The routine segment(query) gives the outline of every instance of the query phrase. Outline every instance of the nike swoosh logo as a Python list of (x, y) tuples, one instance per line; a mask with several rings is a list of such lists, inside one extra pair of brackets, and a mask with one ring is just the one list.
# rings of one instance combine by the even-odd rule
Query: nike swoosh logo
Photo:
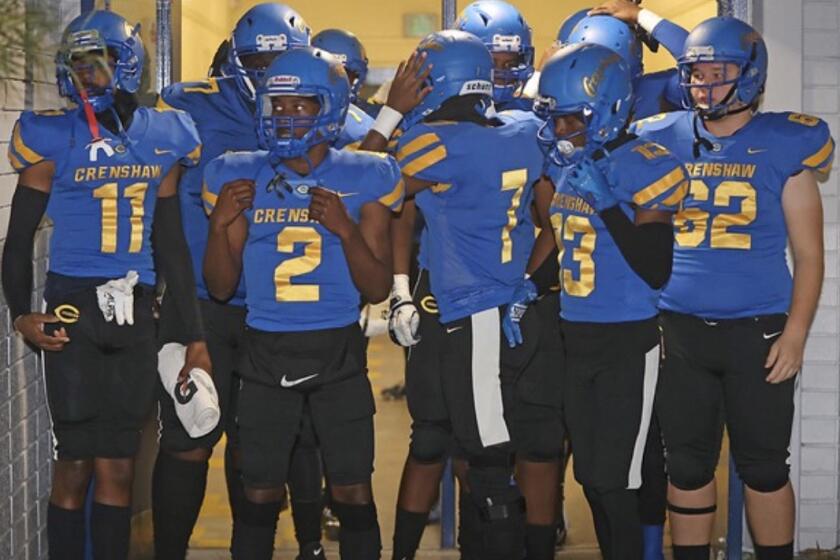
[(292, 380), (288, 380), (285, 374), (281, 379), (281, 387), (288, 388), (296, 386), (314, 378), (320, 375), (316, 373), (311, 375), (296, 379)]
[(747, 151), (748, 154), (753, 155), (763, 153), (767, 151), (767, 149), (762, 149), (748, 148)]
[(320, 548), (313, 550), (313, 555), (316, 556), (320, 555), (323, 552), (323, 548), (321, 546)]
[(174, 152), (171, 150), (163, 150), (156, 148), (154, 148), (154, 151), (155, 155), (160, 155), (171, 154)]
[(346, 193), (339, 192), (338, 194), (339, 198), (342, 198), (354, 196), (359, 194), (358, 192)]
[(447, 328), (446, 331), (449, 334), (453, 333), (462, 329), (463, 329), (463, 326), (456, 326), (458, 327)]
[(763, 337), (765, 340), (769, 340), (773, 338), (782, 334), (782, 331), (772, 333), (768, 334), (769, 333), (763, 333)]

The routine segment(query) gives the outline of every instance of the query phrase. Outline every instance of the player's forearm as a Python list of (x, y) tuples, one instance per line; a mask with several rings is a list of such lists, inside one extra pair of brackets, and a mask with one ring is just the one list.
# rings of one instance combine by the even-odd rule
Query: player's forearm
[(210, 294), (217, 300), (226, 301), (234, 294), (240, 278), (242, 266), (241, 255), (236, 255), (231, 249), (226, 227), (213, 228), (211, 224), (203, 265), (203, 273)]
[(632, 270), (653, 289), (661, 289), (670, 278), (673, 262), (673, 226), (669, 223), (654, 222), (637, 225), (630, 221), (619, 206), (614, 206), (603, 211), (599, 214), (625, 260)]
[(364, 239), (358, 226), (354, 226), (340, 236), (344, 253), (347, 261), (352, 280), (364, 299), (369, 302), (375, 303), (385, 300), (389, 294), (392, 282), (392, 268), (390, 262), (384, 262), (376, 257)]
[(662, 20), (654, 29), (652, 33), (652, 37), (665, 47), (676, 60), (682, 55), (684, 49), (684, 45), (688, 35), (688, 31), (676, 24), (668, 20)]
[(369, 130), (359, 147), (360, 150), (375, 152), (386, 152), (388, 145), (388, 139), (375, 130)]
[(152, 244), (170, 293), (175, 302), (183, 331), (183, 340), (188, 343), (204, 339), (204, 333), (197, 298), (195, 280), (191, 256), (184, 235), (181, 221), (178, 197), (172, 196), (158, 199), (155, 211), (152, 238)]
[(2, 258), (2, 285), (5, 298), (13, 320), (19, 316), (31, 312), (32, 268), (33, 243), (37, 228), (45, 212), (49, 196), (47, 193), (20, 184), (16, 189), (13, 197), (9, 222)]
[(792, 298), (786, 330), (800, 335), (804, 338), (809, 330), (817, 309), (824, 275), (824, 262), (823, 253), (815, 251), (807, 255), (794, 255), (794, 266)]
[(406, 200), (400, 213), (394, 216), (391, 221), (390, 232), (392, 244), (393, 263), (394, 274), (403, 274), (408, 275), (410, 271), (412, 250), (414, 239), (414, 230), (416, 218), (416, 205), (414, 199)]

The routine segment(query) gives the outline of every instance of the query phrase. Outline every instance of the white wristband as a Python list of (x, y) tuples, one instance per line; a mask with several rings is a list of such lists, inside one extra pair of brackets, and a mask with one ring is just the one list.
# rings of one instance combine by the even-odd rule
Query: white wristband
[(393, 277), (392, 295), (402, 298), (409, 299), (411, 298), (411, 292), (409, 286), (409, 276), (406, 274), (395, 274)]
[(650, 34), (652, 34), (655, 27), (664, 19), (660, 16), (648, 9), (642, 8), (638, 15), (637, 20), (640, 27), (641, 27)]
[(390, 139), (391, 135), (403, 119), (403, 115), (394, 109), (386, 105), (384, 105), (379, 112), (371, 128), (382, 135), (385, 139)]

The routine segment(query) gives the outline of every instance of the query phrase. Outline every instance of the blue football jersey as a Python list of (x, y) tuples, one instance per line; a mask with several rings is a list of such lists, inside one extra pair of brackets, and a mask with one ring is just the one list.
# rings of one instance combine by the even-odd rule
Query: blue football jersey
[(815, 117), (792, 113), (758, 113), (737, 134), (724, 138), (712, 137), (699, 122), (697, 128), (714, 149), (700, 148), (699, 157), (694, 156), (694, 113), (684, 111), (654, 117), (636, 123), (634, 127), (643, 138), (665, 145), (685, 164), (691, 179), (689, 194), (675, 221), (676, 239), (672, 276), (662, 295), (660, 304), (663, 309), (710, 318), (726, 319), (786, 312), (791, 302), (792, 279), (786, 261), (787, 232), (781, 201), (783, 188), (788, 178), (804, 170), (828, 170), (833, 159), (834, 143), (826, 123)]
[(345, 119), (344, 127), (334, 145), (338, 150), (346, 147), (350, 149), (357, 149), (374, 123), (374, 119), (354, 104), (351, 104)]
[(635, 118), (642, 119), (664, 112), (677, 110), (682, 107), (681, 100), (681, 90), (679, 84), (679, 74), (675, 68), (663, 71), (645, 74), (638, 81), (635, 86), (633, 112)]
[(509, 302), (514, 289), (521, 282), (534, 240), (534, 226), (529, 214), (534, 184), (540, 177), (544, 157), (535, 137), (541, 121), (529, 113), (512, 111), (500, 113), (501, 127), (487, 127), (467, 122), (422, 123), (414, 126), (399, 138), (397, 157), (404, 175), (436, 184), (414, 197), (426, 221), (426, 230), (420, 242), (424, 256), (420, 262), (430, 270), (431, 289), (439, 305), (442, 323), (450, 322)]
[(507, 102), (503, 103), (494, 102), (496, 110), (500, 112), (505, 111), (532, 111), (534, 102), (533, 98), (522, 96), (517, 96)]
[(49, 271), (72, 277), (122, 277), (130, 270), (138, 271), (141, 283), (155, 285), (155, 275), (151, 244), (151, 229), (160, 183), (174, 165), (195, 165), (200, 157), (201, 147), (198, 134), (188, 114), (178, 111), (162, 111), (141, 107), (136, 110), (124, 138), (99, 125), (101, 141), (94, 142), (82, 108), (23, 113), (14, 128), (8, 154), (12, 167), (19, 172), (42, 161), (53, 161), (55, 169), (46, 213), (55, 225), (51, 240)]
[(309, 187), (320, 186), (338, 192), (353, 219), (359, 222), (362, 208), (367, 203), (378, 203), (397, 211), (402, 205), (404, 187), (398, 166), (391, 156), (368, 152), (330, 149), (326, 158), (309, 176), (302, 177), (281, 164), (273, 168), (267, 151), (231, 153), (219, 157), (206, 167), (203, 199), (207, 210), (211, 211), (224, 184), (239, 178), (253, 179), (256, 184), (256, 196), (252, 208), (244, 213), (249, 225), (248, 236), (243, 255), (243, 274), (246, 290), (247, 324), (254, 328), (274, 332), (303, 331), (342, 327), (358, 320), (360, 295), (353, 282), (340, 239), (316, 222), (308, 219)]
[[(162, 108), (171, 107), (188, 112), (196, 124), (203, 146), (201, 159), (198, 165), (183, 174), (179, 188), (179, 192), (183, 227), (192, 258), (198, 297), (209, 300), (209, 296), (202, 272), (202, 264), (207, 241), (209, 224), (201, 202), (202, 184), (205, 166), (218, 156), (230, 151), (253, 151), (258, 149), (253, 109), (239, 91), (233, 77), (213, 78), (205, 82), (177, 83), (163, 89), (157, 105)], [(244, 305), (245, 298), (244, 285), (241, 282), (229, 304)]]
[[(550, 218), (559, 250), (561, 285), (561, 317), (567, 321), (609, 323), (644, 320), (656, 315), (659, 292), (651, 288), (632, 270), (599, 215), (564, 181), (569, 168), (552, 165), (547, 172), (556, 188), (550, 211)], [(634, 138), (611, 151), (609, 155), (595, 163), (604, 172), (622, 209), (630, 219), (634, 220), (634, 208), (676, 212), (688, 190), (687, 174), (680, 162), (661, 145)]]

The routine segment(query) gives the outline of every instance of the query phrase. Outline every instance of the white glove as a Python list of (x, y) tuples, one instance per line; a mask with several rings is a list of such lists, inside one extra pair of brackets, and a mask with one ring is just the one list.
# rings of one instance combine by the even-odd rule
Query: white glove
[(98, 304), (106, 322), (110, 322), (115, 319), (118, 325), (134, 325), (134, 312), (133, 289), (137, 284), (139, 276), (136, 271), (130, 270), (124, 278), (112, 280), (96, 287)]
[(388, 326), (390, 337), (395, 343), (405, 347), (415, 346), (420, 340), (418, 334), (420, 318), (417, 308), (413, 302), (409, 288), (408, 276), (404, 274), (396, 274), (394, 280), (390, 300), (390, 308)]
[(385, 334), (388, 330), (389, 300), (387, 299), (375, 304), (366, 304), (362, 309), (359, 322), (364, 335), (368, 338)]
[(218, 394), (210, 375), (202, 369), (194, 368), (190, 371), (185, 385), (178, 386), (178, 376), (185, 363), (186, 346), (176, 343), (166, 343), (158, 354), (158, 367), (161, 381), (167, 393), (174, 402), (176, 414), (188, 434), (193, 438), (201, 437), (211, 432), (217, 425), (221, 417), (221, 413), (218, 401)]

